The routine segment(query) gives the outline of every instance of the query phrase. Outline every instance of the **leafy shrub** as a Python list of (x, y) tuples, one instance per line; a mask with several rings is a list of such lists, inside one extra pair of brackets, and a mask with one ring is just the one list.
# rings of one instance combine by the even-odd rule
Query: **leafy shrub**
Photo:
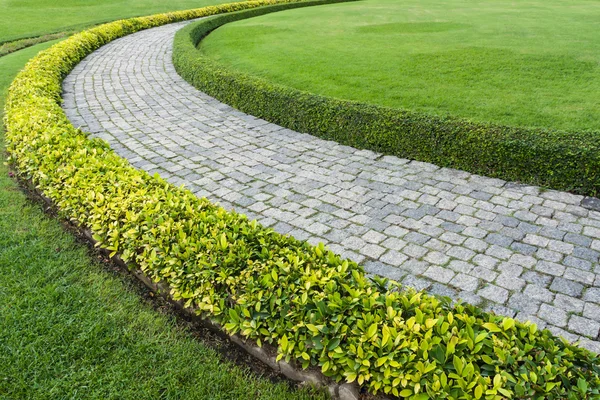
[(469, 122), (458, 118), (433, 116), (420, 113), (329, 98), (272, 83), (264, 79), (243, 73), (227, 67), (199, 53), (196, 48), (199, 41), (213, 30), (226, 23), (262, 14), (270, 10), (256, 9), (218, 16), (195, 24), (179, 32), (175, 39), (174, 60), (177, 71), (195, 87), (240, 110), (286, 127), (352, 146), (464, 170), (478, 174), (570, 191), (587, 195), (598, 195), (600, 188), (600, 131), (586, 132), (565, 132), (552, 130), (514, 127)]
[(58, 205), (64, 216), (92, 229), (101, 246), (141, 269), (155, 281), (163, 281), (172, 288), (170, 295), (197, 309), (200, 314), (221, 324), (230, 333), (238, 333), (259, 343), (269, 343), (277, 347), (280, 358), (298, 361), (303, 367), (318, 366), (324, 374), (336, 380), (357, 381), (373, 392), (381, 391), (405, 398), (494, 399), (517, 397), (543, 399), (591, 399), (600, 396), (600, 369), (598, 356), (553, 337), (549, 331), (538, 331), (535, 325), (486, 313), (472, 306), (457, 304), (399, 287), (396, 283), (367, 279), (359, 265), (339, 257), (321, 246), (313, 246), (263, 227), (243, 216), (223, 209), (135, 168), (116, 155), (102, 140), (92, 139), (71, 125), (60, 107), (61, 80), (84, 56), (113, 39), (146, 28), (180, 20), (274, 3), (268, 0), (225, 5), (114, 22), (77, 34), (39, 54), (28, 63), (9, 88), (5, 118), (10, 159), (17, 169)]

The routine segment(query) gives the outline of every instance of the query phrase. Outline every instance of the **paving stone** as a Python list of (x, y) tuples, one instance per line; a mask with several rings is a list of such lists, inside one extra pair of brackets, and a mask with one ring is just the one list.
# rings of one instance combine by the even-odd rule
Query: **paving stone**
[(432, 282), (426, 279), (418, 278), (411, 275), (408, 275), (403, 279), (402, 284), (404, 285), (415, 289), (419, 291), (420, 290), (424, 290), (430, 287)]
[(589, 247), (592, 243), (592, 238), (587, 237), (582, 235), (571, 233), (570, 232), (565, 235), (564, 240), (569, 243), (582, 247)]
[(364, 255), (373, 259), (378, 259), (382, 254), (386, 252), (386, 249), (378, 245), (374, 244), (366, 244), (363, 248), (359, 250), (360, 253)]
[(543, 273), (552, 275), (557, 276), (562, 276), (562, 275), (566, 269), (564, 265), (559, 264), (545, 261), (541, 261), (536, 264), (535, 269)]
[(386, 253), (379, 257), (379, 260), (388, 264), (395, 266), (401, 266), (408, 258), (407, 256), (394, 250), (390, 250), (386, 252)]
[(457, 298), (458, 292), (455, 290), (451, 288), (446, 285), (438, 283), (434, 283), (428, 290), (429, 293), (439, 296), (447, 297), (452, 298)]
[(409, 244), (404, 248), (401, 251), (410, 257), (415, 258), (420, 258), (424, 256), (429, 250), (421, 246), (419, 246), (415, 244)]
[(598, 337), (600, 330), (600, 323), (589, 319), (573, 315), (569, 321), (569, 330), (575, 332), (593, 339), (595, 339)]
[(443, 265), (447, 263), (450, 259), (449, 257), (442, 253), (437, 251), (430, 251), (424, 258), (424, 260), (433, 264), (439, 265)]
[(524, 280), (509, 274), (503, 273), (498, 276), (495, 281), (497, 285), (512, 291), (519, 291), (524, 287), (526, 283)]
[[(479, 304), (486, 297), (486, 308), (500, 314), (526, 317), (545, 325), (535, 311), (541, 301), (564, 312), (583, 312), (579, 318), (595, 319), (600, 303), (600, 213), (580, 206), (581, 201), (594, 202), (572, 194), (515, 184), (423, 163), (351, 148), (293, 131), (237, 111), (196, 90), (178, 76), (171, 62), (173, 34), (187, 23), (177, 23), (139, 32), (103, 46), (77, 65), (64, 83), (64, 110), (70, 119), (108, 142), (117, 154), (129, 160), (134, 166), (162, 176), (174, 185), (184, 185), (198, 196), (204, 196), (230, 210), (234, 208), (267, 226), (313, 244), (325, 240), (332, 251), (365, 265), (368, 272), (387, 276), (415, 287)], [(574, 319), (573, 327), (549, 324), (556, 331), (578, 336), (579, 320)], [(586, 339), (585, 345), (593, 349), (599, 342)], [(482, 287), (482, 281), (496, 283)], [(533, 299), (526, 308), (526, 298)], [(135, 88), (144, 89), (143, 96)]]
[(481, 266), (476, 266), (471, 270), (470, 275), (477, 277), (484, 280), (488, 282), (491, 282), (495, 280), (498, 274), (497, 272)]
[(600, 322), (600, 306), (593, 303), (584, 303), (584, 305), (583, 316), (590, 319)]
[(566, 279), (579, 282), (584, 284), (591, 285), (593, 284), (596, 276), (594, 273), (583, 271), (579, 269), (575, 268), (567, 268), (563, 276)]
[(509, 262), (515, 264), (519, 265), (526, 268), (531, 268), (535, 265), (537, 264), (537, 260), (533, 257), (520, 254), (512, 254), (509, 259)]
[(464, 236), (457, 234), (453, 232), (445, 232), (438, 238), (441, 240), (449, 243), (455, 245), (459, 245), (463, 243), (466, 239)]
[(512, 249), (517, 252), (526, 255), (532, 255), (536, 253), (539, 249), (538, 247), (518, 242), (513, 242), (511, 245), (511, 249)]
[(452, 271), (446, 268), (435, 266), (431, 266), (423, 275), (433, 280), (443, 283), (448, 283), (454, 277), (455, 273)]
[(523, 272), (523, 267), (517, 264), (506, 262), (501, 262), (496, 268), (496, 270), (500, 272), (501, 274), (505, 274), (511, 276), (515, 278), (520, 276)]
[(385, 240), (387, 236), (381, 233), (377, 232), (373, 230), (370, 230), (362, 236), (363, 240), (364, 240), (369, 243), (378, 244)]
[(534, 234), (527, 234), (523, 240), (523, 243), (539, 247), (545, 247), (549, 244), (550, 240), (551, 239)]
[(366, 272), (372, 274), (383, 276), (396, 281), (400, 280), (407, 275), (406, 271), (400, 268), (395, 267), (381, 262), (373, 261), (369, 261), (363, 264)]
[(586, 301), (592, 302), (598, 304), (600, 304), (600, 288), (598, 287), (591, 287), (593, 288), (588, 288), (585, 292), (583, 296), (583, 300)]
[(472, 276), (461, 273), (459, 273), (449, 282), (451, 285), (465, 291), (473, 292), (477, 289), (480, 283), (479, 279)]
[(556, 294), (555, 299), (553, 305), (564, 310), (568, 312), (578, 313), (582, 312), (585, 304), (582, 300), (569, 296), (561, 294)]
[(424, 261), (409, 258), (408, 260), (402, 263), (401, 268), (407, 271), (413, 275), (422, 275), (430, 266), (430, 264)]
[(492, 284), (488, 284), (478, 291), (477, 294), (482, 297), (495, 302), (500, 303), (504, 303), (508, 298), (508, 291), (505, 289), (499, 287)]
[(398, 239), (394, 237), (388, 237), (388, 238), (384, 240), (381, 244), (381, 246), (386, 248), (389, 249), (398, 251), (407, 246), (406, 242), (400, 239)]
[(539, 309), (541, 302), (525, 294), (521, 293), (512, 293), (507, 303), (507, 306), (519, 312), (522, 312), (533, 315), (536, 314)]
[(562, 327), (566, 327), (568, 319), (568, 314), (563, 310), (547, 304), (543, 303), (540, 307), (538, 314), (539, 317), (545, 321), (555, 326)]
[(525, 288), (523, 292), (526, 295), (537, 300), (546, 302), (551, 303), (555, 296), (551, 291), (543, 287), (539, 286), (535, 284), (528, 284)]
[(472, 259), (473, 263), (477, 265), (485, 268), (492, 269), (499, 263), (499, 260), (493, 257), (485, 255), (479, 254)]
[(487, 243), (479, 239), (475, 238), (470, 238), (465, 241), (464, 246), (473, 251), (478, 252), (484, 252), (489, 246)]
[(427, 242), (430, 238), (430, 237), (420, 234), (416, 232), (411, 232), (409, 233), (403, 237), (403, 240), (416, 244), (421, 245)]
[(513, 238), (505, 236), (499, 234), (491, 233), (485, 239), (485, 241), (489, 243), (489, 244), (496, 245), (500, 247), (506, 248), (510, 246), (514, 240)]
[(463, 247), (455, 246), (451, 248), (446, 252), (448, 256), (459, 259), (463, 261), (467, 261), (471, 259), (475, 256), (476, 253), (471, 250), (465, 248)]
[(575, 297), (580, 296), (583, 290), (584, 286), (580, 283), (569, 280), (562, 278), (559, 277), (555, 278), (550, 286), (550, 290), (557, 292), (563, 293)]

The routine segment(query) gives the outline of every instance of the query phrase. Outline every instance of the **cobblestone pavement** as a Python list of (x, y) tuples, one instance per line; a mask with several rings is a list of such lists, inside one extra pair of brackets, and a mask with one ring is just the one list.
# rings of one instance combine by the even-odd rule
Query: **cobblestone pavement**
[(600, 212), (582, 208), (582, 196), (508, 183), (463, 172), (344, 146), (289, 130), (242, 113), (194, 89), (175, 73), (171, 60), (172, 38), (182, 23), (143, 31), (112, 42), (87, 57), (64, 81), (64, 109), (74, 125), (108, 141), (115, 151), (137, 167), (163, 176), (175, 185), (185, 184), (192, 191), (258, 220), (264, 225), (313, 243), (324, 242), (331, 249), (362, 264), (370, 272), (393, 278), (413, 287), (465, 300), (501, 314), (530, 320), (600, 353)]

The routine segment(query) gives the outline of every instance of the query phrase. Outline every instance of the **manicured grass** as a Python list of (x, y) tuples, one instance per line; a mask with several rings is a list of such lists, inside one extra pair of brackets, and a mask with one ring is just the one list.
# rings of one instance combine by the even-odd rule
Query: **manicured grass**
[(480, 122), (493, 122), (515, 126), (546, 127), (567, 130), (600, 130), (600, 31), (597, 26), (600, 19), (600, 2), (584, 0), (535, 0), (515, 2), (500, 0), (477, 2), (458, 0), (367, 0), (358, 2), (307, 8), (282, 12), (236, 22), (219, 28), (201, 42), (201, 51), (225, 64), (288, 86), (328, 96), (441, 115), (454, 115)]
[[(56, 220), (45, 216), (39, 205), (31, 203), (8, 176), (3, 151), (0, 157), (0, 347), (0, 399), (64, 399), (69, 398), (110, 399), (321, 399), (325, 395), (304, 391), (296, 391), (283, 383), (275, 384), (252, 375), (246, 370), (221, 359), (217, 353), (192, 337), (191, 333), (176, 324), (173, 318), (156, 312), (149, 304), (144, 303), (131, 285), (107, 271), (90, 257), (86, 248), (76, 242), (72, 235), (64, 231)], [(0, 58), (0, 106), (3, 106), (6, 87), (16, 73), (30, 57), (51, 43), (46, 43)], [(3, 132), (0, 131), (0, 148), (4, 148)]]
[[(209, 5), (223, 3), (223, 0), (172, 0), (168, 1), (154, 0), (64, 0), (2, 0), (0, 4), (0, 43), (65, 30), (72, 30), (98, 23), (128, 17), (153, 14), (161, 12), (197, 8)], [(236, 0), (229, 0), (226, 2), (235, 2)]]

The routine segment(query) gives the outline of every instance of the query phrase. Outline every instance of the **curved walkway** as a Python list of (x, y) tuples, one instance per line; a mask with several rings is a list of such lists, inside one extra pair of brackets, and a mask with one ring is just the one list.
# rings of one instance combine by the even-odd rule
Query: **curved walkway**
[(581, 207), (582, 196), (512, 184), (459, 171), (356, 149), (298, 133), (239, 112), (194, 89), (175, 72), (171, 59), (173, 34), (185, 24), (179, 23), (144, 31), (114, 41), (88, 56), (64, 81), (64, 109), (74, 125), (108, 141), (115, 151), (137, 167), (160, 175), (177, 185), (184, 184), (192, 191), (256, 219), (279, 232), (315, 243), (322, 241), (334, 251), (363, 264), (367, 270), (434, 293), (460, 298), (501, 314), (529, 319), (571, 340), (581, 339), (583, 345), (600, 353), (600, 213)]

